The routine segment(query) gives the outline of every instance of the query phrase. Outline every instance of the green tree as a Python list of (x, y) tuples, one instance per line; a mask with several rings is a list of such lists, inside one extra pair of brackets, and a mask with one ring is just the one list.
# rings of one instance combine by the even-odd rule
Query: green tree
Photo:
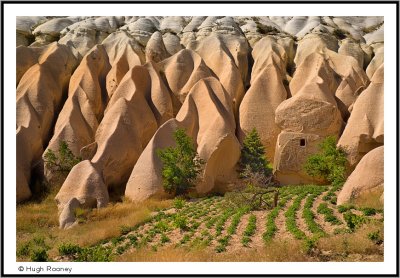
[(241, 156), (239, 162), (239, 176), (245, 179), (245, 187), (225, 194), (226, 199), (228, 200), (229, 206), (246, 207), (252, 210), (255, 210), (275, 207), (277, 205), (279, 191), (273, 187), (276, 185), (272, 174), (272, 169), (268, 167), (268, 162), (265, 155), (265, 150), (257, 131), (254, 127), (251, 132), (246, 136), (243, 142), (243, 147), (241, 151)]
[(243, 147), (241, 151), (241, 156), (239, 161), (239, 165), (240, 177), (248, 177), (248, 173), (249, 171), (256, 174), (261, 174), (267, 177), (272, 175), (272, 169), (268, 167), (268, 162), (265, 155), (265, 149), (261, 142), (261, 140), (257, 131), (254, 127), (251, 132), (247, 134), (243, 142)]
[(346, 166), (347, 162), (345, 150), (336, 147), (336, 143), (337, 139), (333, 136), (327, 136), (319, 145), (320, 152), (309, 156), (304, 166), (304, 168), (308, 175), (315, 177), (322, 178), (333, 185), (338, 187), (343, 185), (346, 179)]
[(54, 151), (50, 149), (45, 153), (44, 157), (44, 161), (47, 167), (52, 170), (64, 174), (68, 174), (75, 165), (81, 161), (81, 158), (74, 155), (65, 141), (60, 141), (59, 146), (58, 152), (54, 152)]
[(174, 138), (176, 142), (176, 147), (169, 147), (165, 149), (156, 151), (163, 164), (162, 170), (163, 186), (165, 191), (169, 193), (173, 193), (177, 195), (182, 195), (187, 193), (190, 188), (194, 187), (194, 184), (198, 176), (202, 170), (202, 166), (205, 162), (199, 158), (192, 141), (190, 137), (186, 135), (185, 129), (177, 129), (174, 134)]

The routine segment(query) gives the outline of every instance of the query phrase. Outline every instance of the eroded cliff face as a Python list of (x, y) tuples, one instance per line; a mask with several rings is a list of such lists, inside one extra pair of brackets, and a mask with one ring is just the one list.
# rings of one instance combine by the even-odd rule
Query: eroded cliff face
[[(339, 145), (347, 151), (350, 165), (355, 168), (364, 155), (375, 148), (383, 145), (383, 43), (383, 17), (184, 17), (90, 16), (84, 17), (17, 17), (17, 166), (17, 202), (31, 198), (32, 177), (42, 176), (52, 184), (62, 186), (56, 198), (61, 214), (60, 222), (62, 227), (68, 227), (74, 221), (72, 211), (77, 206), (100, 207), (107, 205), (110, 190), (122, 192), (131, 200), (140, 201), (153, 196), (165, 195), (162, 187), (161, 162), (155, 152), (159, 149), (174, 145), (173, 134), (177, 128), (184, 128), (195, 143), (200, 156), (205, 162), (204, 171), (196, 189), (199, 193), (230, 190), (235, 184), (237, 164), (243, 139), (254, 127), (259, 132), (268, 160), (274, 163), (275, 176), (283, 184), (313, 182), (304, 172), (302, 166), (307, 156), (315, 152), (320, 141), (327, 135), (334, 135), (340, 138)], [(67, 176), (60, 176), (44, 166), (43, 157), (47, 150), (56, 151), (61, 141), (66, 141), (74, 155), (83, 158)], [(359, 166), (357, 175), (369, 167)]]

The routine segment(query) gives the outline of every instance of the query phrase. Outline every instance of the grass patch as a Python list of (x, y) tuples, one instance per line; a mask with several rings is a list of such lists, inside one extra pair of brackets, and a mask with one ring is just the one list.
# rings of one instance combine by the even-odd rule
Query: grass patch
[(80, 246), (90, 246), (103, 240), (107, 240), (121, 235), (121, 227), (125, 226), (124, 230), (147, 221), (151, 217), (151, 212), (160, 209), (171, 207), (173, 201), (169, 200), (148, 200), (142, 203), (137, 204), (126, 201), (114, 204), (110, 204), (105, 208), (92, 210), (88, 212), (86, 222), (67, 230), (63, 230), (59, 229), (58, 216), (58, 210), (54, 198), (58, 190), (55, 188), (39, 203), (32, 201), (17, 205), (16, 227), (17, 229), (17, 250), (22, 250), (17, 255), (17, 261), (23, 261), (40, 258), (41, 254), (34, 258), (30, 258), (30, 255), (26, 255), (27, 251), (26, 243), (37, 237), (45, 238), (47, 247), (46, 251), (49, 258), (53, 258), (59, 255), (58, 247), (66, 242)]

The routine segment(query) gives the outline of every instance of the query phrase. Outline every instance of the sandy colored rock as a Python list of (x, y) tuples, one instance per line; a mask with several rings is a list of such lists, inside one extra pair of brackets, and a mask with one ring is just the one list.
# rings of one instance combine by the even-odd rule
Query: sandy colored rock
[(161, 171), (161, 162), (155, 152), (159, 149), (174, 145), (173, 132), (178, 128), (183, 128), (196, 144), (199, 155), (206, 162), (201, 182), (196, 185), (196, 192), (205, 193), (216, 190), (223, 191), (227, 189), (227, 183), (236, 177), (235, 167), (240, 155), (240, 146), (235, 136), (235, 124), (230, 97), (217, 79), (210, 77), (201, 80), (192, 88), (176, 118), (168, 121), (159, 128), (141, 155), (133, 170), (126, 187), (125, 196), (134, 201), (141, 201), (153, 196), (163, 194)]
[(48, 20), (46, 17), (40, 16), (17, 16), (16, 19), (16, 46), (28, 46), (34, 39), (34, 37), (32, 33), (32, 29)]
[(372, 32), (365, 34), (364, 37), (365, 40), (368, 45), (375, 43), (382, 43), (384, 40), (384, 23), (377, 28), (377, 29)]
[(30, 197), (30, 192), (29, 185), (31, 177), (31, 171), (40, 161), (43, 150), (50, 138), (52, 129), (56, 116), (62, 105), (62, 100), (66, 96), (68, 83), (71, 74), (76, 65), (76, 61), (74, 57), (67, 47), (54, 43), (41, 56), (37, 64), (31, 67), (24, 75), (20, 81), (17, 88), (16, 115), (17, 135), (17, 178), (17, 202), (23, 201)]
[(30, 47), (20, 46), (16, 48), (16, 84), (17, 86), (19, 82), (22, 77), (29, 68), (37, 63), (40, 56), (46, 49), (46, 47)]
[(124, 24), (124, 17), (106, 16), (101, 17), (92, 17), (75, 23), (66, 27), (60, 32), (61, 38), (59, 41), (60, 43), (65, 44), (71, 47), (75, 53), (76, 57), (80, 59), (84, 56), (90, 51), (92, 47), (103, 42), (109, 35), (117, 30), (120, 26)]
[(181, 33), (186, 25), (187, 24), (186, 21), (185, 17), (181, 16), (169, 16), (167, 17), (166, 17), (161, 21), (160, 28), (163, 32), (172, 32), (176, 34)]
[(79, 28), (84, 29), (90, 29), (110, 34), (110, 33), (115, 32), (118, 28), (124, 24), (123, 18), (121, 17), (109, 16), (101, 16), (99, 17), (93, 17), (82, 20), (69, 25), (62, 30), (60, 32), (61, 36), (65, 36), (67, 33), (71, 31)]
[(109, 34), (105, 33), (99, 35), (97, 31), (92, 29), (88, 29), (79, 27), (70, 31), (58, 41), (60, 44), (64, 44), (71, 48), (72, 51), (79, 61), (97, 44), (100, 44), (105, 38)]
[(354, 104), (353, 109), (347, 124), (339, 141), (338, 145), (345, 149), (348, 155), (347, 157), (351, 167), (355, 167), (363, 156), (376, 147), (383, 145), (384, 141), (384, 65), (382, 65), (375, 73), (371, 80), (371, 82), (367, 89), (363, 91)]
[[(334, 82), (332, 70), (324, 58), (321, 54), (316, 53), (308, 56), (296, 71), (290, 86), (293, 97), (282, 102), (275, 111), (275, 121), (280, 128), (285, 131), (309, 133), (323, 136), (332, 135), (338, 135), (343, 123), (342, 118), (333, 94)], [(303, 77), (303, 83), (295, 82), (296, 79), (300, 79)]]
[[(98, 128), (95, 136), (95, 140), (98, 145), (97, 151), (92, 160), (92, 162), (98, 165), (102, 171), (106, 186), (122, 186), (127, 180), (133, 167), (142, 151), (158, 128), (155, 116), (151, 108), (155, 105), (151, 102), (153, 91), (151, 88), (151, 80), (148, 72), (145, 67), (136, 66), (128, 72), (113, 96), (110, 100), (103, 119)], [(158, 91), (164, 93), (168, 96), (168, 92)]]
[(200, 27), (203, 22), (207, 17), (205, 16), (193, 16), (190, 21), (185, 27), (183, 30), (183, 32), (197, 32), (199, 27)]
[[(63, 196), (71, 196), (81, 200), (74, 194), (68, 194), (69, 188), (75, 180), (81, 179), (80, 175), (86, 171), (84, 167), (89, 167), (88, 162), (91, 166), (91, 171), (96, 178), (98, 174), (102, 178), (102, 183), (97, 183), (95, 178), (80, 185), (83, 189), (88, 187), (86, 198), (97, 199), (96, 192), (106, 192), (111, 189), (117, 192), (123, 190), (124, 186), (128, 179), (134, 165), (158, 127), (172, 116), (172, 104), (169, 93), (162, 81), (154, 64), (150, 63), (143, 66), (135, 66), (126, 74), (121, 83), (111, 98), (105, 111), (104, 116), (97, 129), (94, 138), (95, 144), (89, 144), (88, 152), (93, 151), (93, 158), (76, 165), (68, 176), (59, 193)], [(91, 191), (95, 192), (93, 197)], [(103, 198), (105, 202), (109, 201)]]
[(55, 198), (60, 213), (59, 218), (60, 228), (67, 228), (75, 222), (74, 210), (78, 207), (91, 208), (98, 208), (105, 207), (109, 201), (109, 197), (106, 185), (105, 184), (101, 172), (94, 163), (92, 163), (88, 160), (84, 160), (73, 167), (71, 171), (60, 190), (57, 194)]
[(330, 66), (339, 78), (337, 78), (338, 84), (335, 93), (337, 103), (342, 115), (342, 117), (346, 122), (350, 115), (351, 111), (356, 100), (363, 90), (365, 90), (369, 83), (369, 80), (362, 67), (356, 59), (351, 56), (336, 54), (338, 53), (328, 50), (325, 51), (325, 56)]
[[(98, 126), (103, 116), (104, 110), (108, 100), (108, 95), (106, 89), (106, 76), (111, 67), (109, 63), (107, 54), (103, 46), (97, 45), (84, 57), (79, 66), (75, 71), (70, 80), (68, 97), (57, 119), (53, 136), (48, 145), (45, 152), (50, 149), (57, 153), (61, 141), (65, 141), (75, 156), (77, 157), (81, 156), (81, 149), (94, 141), (94, 136)], [(59, 184), (61, 185), (65, 178), (52, 170), (45, 166), (45, 176), (48, 182), (54, 185)]]
[(318, 181), (307, 175), (303, 168), (303, 166), (306, 162), (307, 157), (317, 152), (318, 150), (318, 144), (322, 141), (323, 137), (313, 134), (308, 133), (288, 132), (284, 131), (279, 134), (277, 141), (274, 162), (274, 173), (277, 180), (283, 185), (304, 184), (314, 183)]
[(275, 123), (275, 111), (279, 104), (287, 98), (287, 92), (283, 84), (283, 80), (286, 70), (286, 54), (284, 49), (272, 38), (267, 36), (258, 42), (255, 46), (252, 53), (255, 62), (254, 62), (252, 74), (251, 87), (246, 93), (241, 103), (239, 111), (239, 139), (242, 143), (247, 134), (254, 128), (258, 131), (261, 141), (265, 148), (268, 161), (273, 161), (275, 153), (275, 147), (278, 136), (281, 130)]
[(71, 228), (77, 224), (75, 220), (76, 220), (75, 215), (75, 210), (80, 207), (80, 203), (77, 198), (73, 198), (65, 205), (60, 213), (59, 219), (59, 228), (64, 229), (66, 229)]
[(145, 60), (145, 56), (142, 48), (135, 39), (130, 38), (126, 33), (122, 32), (115, 32), (105, 39), (102, 44), (106, 50), (111, 65), (111, 69), (107, 75), (106, 80), (106, 85), (108, 94), (110, 98), (113, 94), (119, 85), (122, 79), (128, 71), (134, 67), (134, 66), (144, 64)]
[(58, 41), (61, 31), (68, 26), (72, 25), (74, 23), (84, 19), (84, 17), (67, 17), (65, 18), (54, 18), (40, 25), (34, 29), (32, 33), (35, 37), (35, 42), (31, 45), (35, 46), (39, 46), (48, 44), (54, 41)]
[[(210, 70), (205, 64), (203, 60), (200, 55), (191, 50), (185, 49), (179, 52), (173, 56), (165, 60), (159, 64), (160, 69), (163, 73), (167, 84), (170, 89), (179, 102), (183, 103), (187, 95), (192, 87), (200, 80), (207, 77), (214, 76)], [(177, 108), (179, 109), (181, 105)]]
[(367, 153), (361, 160), (355, 169), (350, 176), (349, 176), (337, 198), (337, 204), (340, 205), (347, 203), (356, 202), (359, 197), (363, 195), (378, 193), (383, 195), (384, 179), (384, 147), (382, 146), (374, 149)]
[(375, 72), (384, 62), (384, 44), (382, 43), (383, 44), (378, 44), (374, 47), (373, 52), (374, 52), (374, 56), (366, 69), (366, 73), (369, 78), (371, 79)]
[(247, 79), (248, 65), (248, 45), (245, 39), (242, 37), (212, 33), (211, 35), (207, 36), (200, 40), (192, 41), (187, 47), (187, 48), (195, 51), (202, 57), (206, 64), (216, 75), (225, 89), (230, 95), (234, 107), (235, 115), (237, 115), (240, 103), (244, 95), (244, 85)]
[(121, 30), (125, 30), (141, 44), (141, 45), (146, 46), (147, 43), (153, 33), (159, 30), (159, 22), (156, 20), (149, 18), (139, 18), (139, 19), (135, 21), (120, 28)]
[(169, 57), (170, 55), (165, 47), (161, 33), (157, 31), (157, 32), (153, 33), (146, 46), (145, 54), (146, 56), (146, 62), (153, 61), (157, 63)]
[(284, 29), (283, 30), (288, 33), (297, 37), (300, 38), (304, 37), (308, 32), (320, 24), (321, 21), (319, 16), (309, 16), (311, 17), (303, 16), (296, 16), (289, 20), (286, 24)]
[[(338, 136), (343, 124), (342, 118), (334, 96), (335, 81), (332, 70), (324, 56), (318, 53), (314, 53), (306, 57), (303, 62), (296, 71), (290, 86), (293, 97), (282, 102), (277, 108), (275, 112), (275, 122), (282, 130), (277, 141), (274, 160), (274, 173), (281, 184), (297, 184), (313, 182), (312, 178), (306, 175), (303, 169), (303, 166), (308, 156), (317, 150), (316, 146), (320, 143), (325, 136), (332, 135)], [(303, 83), (296, 81), (302, 79)]]
[(338, 54), (347, 55), (345, 56), (350, 56), (356, 59), (360, 68), (363, 68), (364, 64), (364, 52), (361, 47), (360, 44), (350, 39), (346, 39), (341, 41), (340, 46), (338, 50)]
[(298, 42), (296, 54), (294, 60), (294, 62), (298, 67), (308, 55), (315, 53), (320, 53), (327, 49), (337, 52), (338, 48), (338, 44), (337, 40), (333, 35), (329, 34), (314, 34), (312, 33), (305, 36)]
[(173, 55), (179, 52), (179, 51), (183, 49), (183, 47), (180, 42), (180, 38), (176, 35), (171, 33), (167, 33), (163, 35), (163, 42), (167, 51), (170, 55)]

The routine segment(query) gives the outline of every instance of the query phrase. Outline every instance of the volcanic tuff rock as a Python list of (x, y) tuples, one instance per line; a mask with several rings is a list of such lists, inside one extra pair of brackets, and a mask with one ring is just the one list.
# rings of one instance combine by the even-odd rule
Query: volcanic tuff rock
[(40, 57), (37, 63), (31, 67), (26, 72), (21, 79), (17, 87), (16, 101), (17, 147), (17, 201), (25, 200), (31, 196), (31, 191), (29, 186), (33, 169), (40, 164), (41, 156), (50, 139), (51, 133), (55, 118), (63, 104), (63, 100), (66, 96), (69, 80), (72, 72), (76, 66), (77, 62), (68, 47), (55, 43), (49, 46), (46, 50)]
[(193, 138), (196, 143), (199, 156), (206, 162), (201, 182), (196, 187), (196, 191), (200, 193), (207, 193), (213, 191), (222, 191), (226, 190), (222, 185), (230, 182), (235, 177), (235, 167), (240, 155), (240, 145), (235, 135), (235, 123), (231, 97), (216, 78), (210, 77), (201, 80), (193, 86), (175, 119), (171, 119), (161, 126), (143, 152), (134, 168), (127, 184), (125, 195), (132, 200), (141, 201), (157, 194), (162, 193), (161, 162), (156, 153), (157, 149), (173, 146), (173, 131), (179, 128), (185, 128), (189, 136)]
[(266, 155), (269, 161), (273, 161), (275, 150), (276, 140), (281, 130), (275, 123), (275, 111), (279, 104), (287, 98), (287, 92), (283, 83), (286, 78), (286, 72), (287, 56), (284, 48), (277, 43), (276, 40), (270, 37), (266, 37), (257, 42), (252, 53), (255, 62), (253, 66), (251, 84), (241, 103), (239, 111), (239, 138), (242, 142), (246, 135), (255, 127), (258, 131), (262, 142), (266, 149)]
[[(363, 156), (367, 158), (370, 151), (383, 145), (383, 80), (384, 30), (383, 17), (286, 17), (282, 16), (240, 17), (209, 16), (189, 17), (185, 16), (167, 17), (154, 16), (44, 17), (17, 17), (17, 79), (17, 202), (30, 198), (32, 185), (44, 175), (51, 184), (63, 184), (56, 198), (60, 211), (60, 225), (63, 229), (74, 224), (73, 210), (79, 207), (101, 207), (118, 195), (124, 194), (131, 200), (139, 201), (154, 196), (165, 195), (162, 186), (161, 171), (162, 165), (156, 153), (158, 149), (174, 145), (173, 134), (177, 128), (184, 128), (195, 143), (199, 156), (205, 160), (204, 170), (196, 187), (198, 193), (229, 190), (235, 183), (237, 162), (240, 155), (240, 143), (254, 126), (259, 133), (269, 161), (274, 161), (275, 176), (282, 183), (298, 183), (311, 181), (301, 168), (306, 157), (317, 150), (317, 145), (327, 134), (340, 137), (339, 143), (347, 152), (350, 165), (354, 168)], [(57, 151), (60, 141), (66, 141), (73, 153), (83, 159), (67, 176), (56, 178), (57, 174), (42, 162), (46, 150)]]
[(384, 141), (384, 65), (382, 64), (372, 77), (370, 85), (362, 93), (357, 99), (354, 104), (351, 115), (338, 143), (338, 145), (345, 149), (348, 155), (348, 160), (351, 167), (355, 167), (363, 156), (376, 147), (383, 145)]
[(339, 205), (350, 202), (360, 202), (360, 199), (368, 194), (372, 194), (378, 199), (383, 201), (384, 172), (384, 146), (380, 146), (372, 150), (363, 157), (344, 185), (342, 190), (338, 196), (337, 203)]

